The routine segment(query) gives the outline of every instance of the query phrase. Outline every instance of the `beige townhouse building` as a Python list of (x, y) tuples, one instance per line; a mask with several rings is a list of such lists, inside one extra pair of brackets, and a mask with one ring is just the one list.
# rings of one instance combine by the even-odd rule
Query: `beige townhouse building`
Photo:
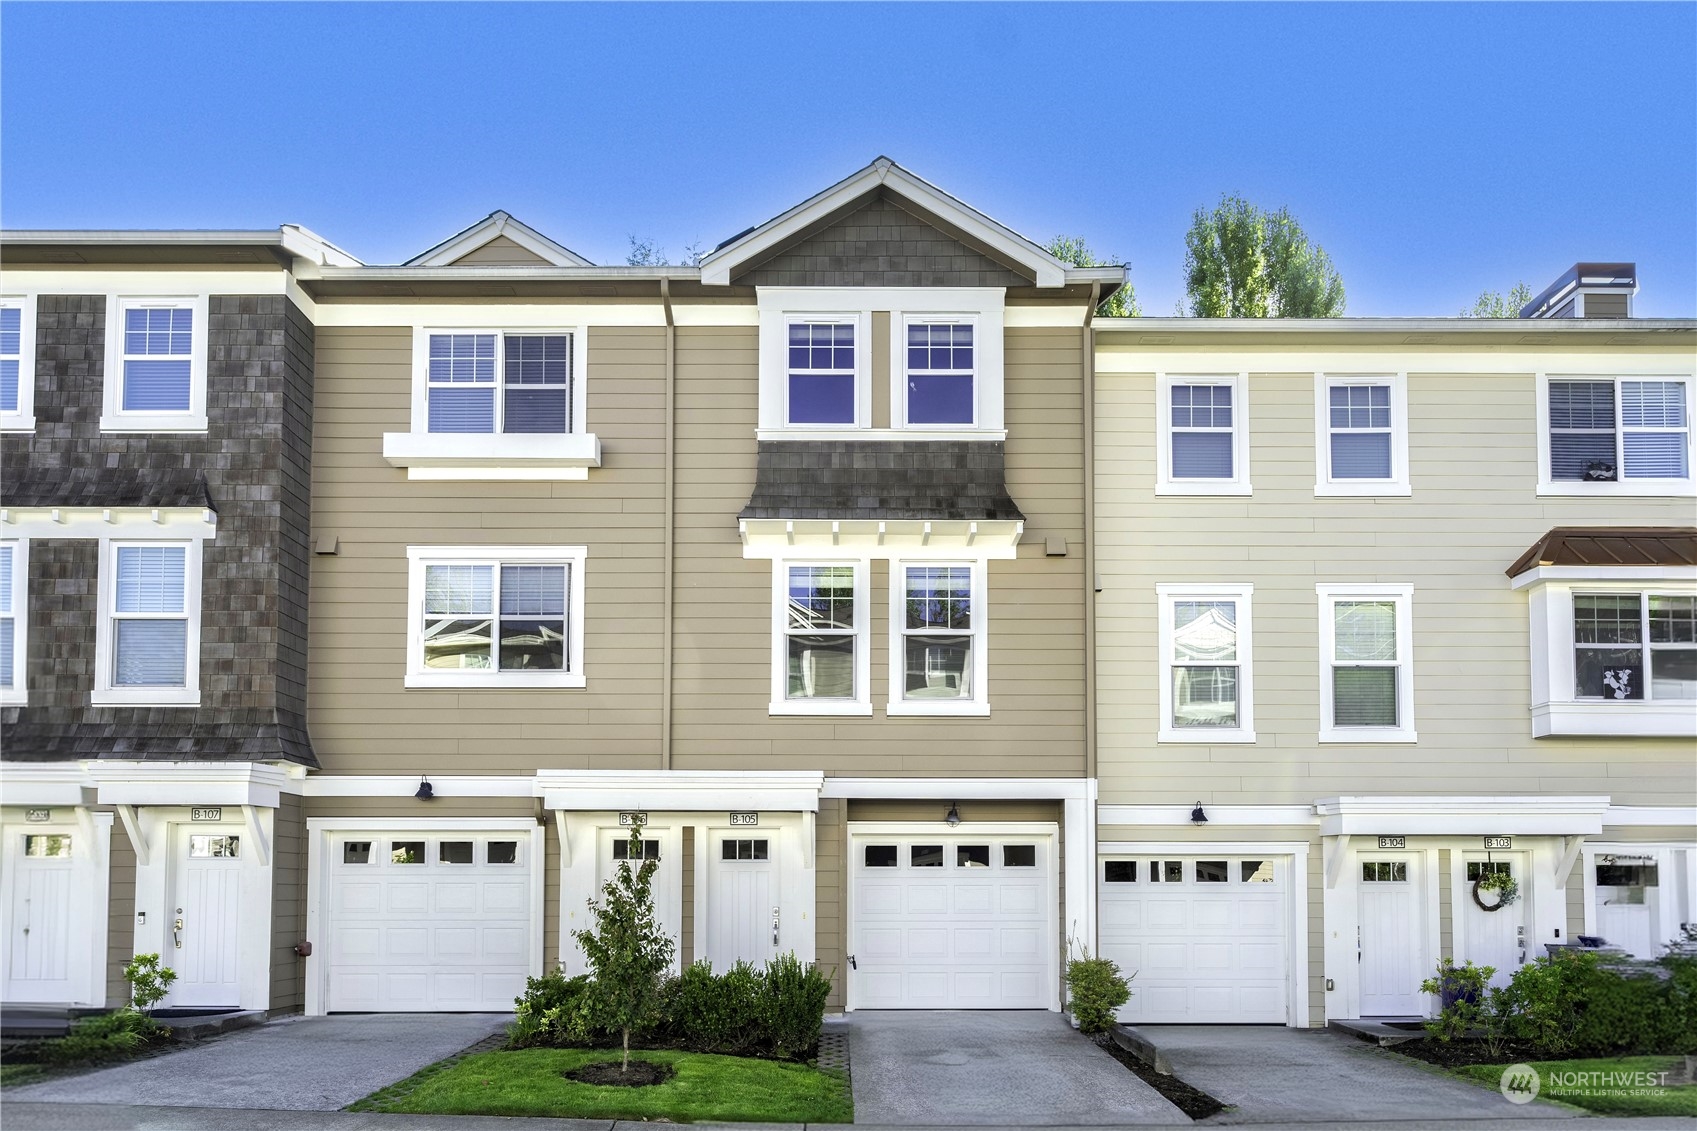
[[(1127, 1018), (1320, 1025), (1326, 1018), (1425, 1012), (1416, 985), (1441, 953), (1511, 963), (1549, 942), (1602, 933), (1646, 952), (1693, 915), (1693, 578), (1689, 406), (1695, 324), (1628, 321), (1629, 288), (1578, 274), (1536, 325), (1346, 319), (1324, 325), (1094, 319), (1124, 270), (1076, 267), (883, 158), (683, 267), (600, 267), (501, 211), (397, 266), (370, 266), (309, 232), (7, 232), (0, 316), (1, 489), (0, 896), (10, 916), (7, 1003), (116, 1004), (128, 956), (156, 950), (181, 973), (168, 1005), (284, 1012), (501, 1010), (544, 968), (583, 969), (572, 935), (639, 824), (679, 963), (759, 961), (790, 951), (833, 974), (832, 1008), (1062, 1008), (1065, 955), (1096, 948), (1136, 973)], [(1470, 899), (1475, 876), (1507, 869), (1522, 896), (1494, 913)]]

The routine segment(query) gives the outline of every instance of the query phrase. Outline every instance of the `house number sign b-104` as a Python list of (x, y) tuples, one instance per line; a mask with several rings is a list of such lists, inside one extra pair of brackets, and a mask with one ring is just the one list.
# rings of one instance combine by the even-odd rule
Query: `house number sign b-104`
[(749, 812), (729, 812), (729, 823), (733, 826), (758, 826), (759, 812), (747, 811)]
[(222, 807), (198, 807), (191, 809), (191, 821), (198, 822), (217, 822), (222, 820)]
[(1378, 847), (1381, 849), (1404, 849), (1407, 847), (1406, 842), (1406, 836), (1378, 836)]
[(1485, 836), (1483, 839), (1485, 849), (1512, 849), (1512, 837), (1508, 836)]

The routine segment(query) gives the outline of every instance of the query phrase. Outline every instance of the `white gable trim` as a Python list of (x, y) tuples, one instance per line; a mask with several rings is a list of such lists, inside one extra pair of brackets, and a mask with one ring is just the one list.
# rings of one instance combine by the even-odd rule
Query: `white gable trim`
[(405, 266), (447, 267), (465, 255), (503, 236), (555, 266), (595, 266), (591, 262), (545, 236), (503, 211), (496, 211), (483, 220), (406, 262)]
[(882, 185), (1008, 258), (1032, 271), (1038, 287), (1052, 288), (1066, 285), (1066, 265), (1032, 242), (901, 168), (882, 156), (872, 164), (704, 257), (700, 263), (702, 283), (710, 285), (729, 285), (733, 272), (741, 265), (790, 240), (812, 224)]

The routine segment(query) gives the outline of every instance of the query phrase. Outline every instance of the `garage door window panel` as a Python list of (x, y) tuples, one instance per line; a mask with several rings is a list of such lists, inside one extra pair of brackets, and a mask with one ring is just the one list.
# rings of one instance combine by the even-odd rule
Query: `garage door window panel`
[(438, 863), (445, 865), (470, 865), (474, 863), (474, 846), (472, 841), (454, 841), (444, 840), (438, 844)]
[(509, 840), (493, 840), (487, 843), (487, 862), (491, 865), (514, 865), (518, 863), (518, 842)]
[(355, 865), (364, 866), (373, 863), (372, 850), (372, 841), (348, 841), (343, 843), (342, 850), (342, 863), (346, 865)]
[(1004, 845), (1002, 850), (1003, 858), (1002, 863), (1004, 868), (1035, 868), (1037, 863), (1036, 845)]
[(425, 865), (426, 858), (424, 841), (397, 841), (391, 843), (390, 854), (390, 863), (394, 865)]

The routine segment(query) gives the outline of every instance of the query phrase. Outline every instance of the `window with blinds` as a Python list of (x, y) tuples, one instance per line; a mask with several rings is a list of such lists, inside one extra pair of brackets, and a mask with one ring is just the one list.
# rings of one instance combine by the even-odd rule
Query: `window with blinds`
[(1175, 480), (1230, 480), (1234, 478), (1233, 434), (1234, 424), (1233, 386), (1224, 384), (1174, 384), (1170, 390), (1170, 477)]
[(441, 332), (429, 334), (426, 373), (426, 413), (429, 433), (565, 434), (572, 430), (573, 335), (560, 333)]
[(1334, 480), (1388, 480), (1393, 477), (1391, 388), (1387, 383), (1333, 384), (1328, 390), (1330, 477)]
[(17, 414), (21, 412), (23, 374), (25, 370), (23, 354), (23, 306), (17, 300), (0, 300), (0, 414)]
[(185, 305), (127, 305), (123, 309), (122, 337), (122, 386), (119, 401), (121, 412), (184, 413), (191, 411), (192, 396), (195, 310)]
[(22, 684), (21, 674), (22, 660), (16, 647), (18, 638), (17, 627), (18, 615), (27, 608), (27, 602), (19, 600), (19, 595), (14, 590), (14, 585), (20, 574), (17, 543), (0, 544), (0, 690), (12, 691)]
[(1583, 379), (1551, 379), (1548, 383), (1548, 477), (1551, 482), (1608, 483), (1637, 480), (1690, 481), (1689, 383), (1686, 379), (1587, 378)]
[(1412, 715), (1411, 634), (1409, 620), (1412, 591), (1408, 586), (1370, 586), (1355, 590), (1342, 587), (1318, 586), (1322, 629), (1322, 739), (1372, 741), (1412, 741)]
[(119, 687), (182, 687), (186, 684), (188, 640), (188, 614), (186, 591), (187, 548), (179, 545), (125, 545), (116, 547), (112, 609), (113, 631), (113, 685)]

